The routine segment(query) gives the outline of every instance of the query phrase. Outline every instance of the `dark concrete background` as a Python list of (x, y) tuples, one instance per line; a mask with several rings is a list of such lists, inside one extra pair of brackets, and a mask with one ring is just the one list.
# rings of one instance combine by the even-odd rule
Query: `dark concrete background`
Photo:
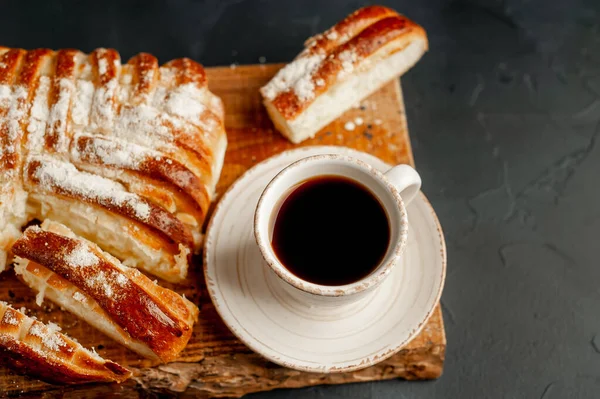
[[(434, 382), (393, 381), (256, 394), (252, 398), (600, 398), (600, 272), (597, 251), (600, 246), (600, 148), (597, 144), (600, 127), (600, 0), (413, 1), (383, 1), (423, 25), (429, 33), (430, 51), (402, 80), (408, 111), (408, 119), (418, 169), (424, 179), (424, 190), (437, 210), (447, 237), (449, 269), (442, 303), (449, 338), (444, 377)], [(214, 0), (158, 2), (48, 1), (0, 1), (0, 42), (7, 46), (93, 49), (100, 46), (117, 48), (125, 59), (141, 50), (156, 54), (163, 61), (187, 55), (208, 65), (256, 63), (262, 55), (269, 62), (289, 61), (299, 50), (305, 38), (324, 29), (367, 2), (318, 0), (226, 1)]]

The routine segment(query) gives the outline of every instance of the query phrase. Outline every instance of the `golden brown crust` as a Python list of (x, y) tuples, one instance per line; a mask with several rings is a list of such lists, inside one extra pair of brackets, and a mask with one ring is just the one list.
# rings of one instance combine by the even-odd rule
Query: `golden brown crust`
[[(199, 311), (193, 304), (171, 291), (163, 289), (133, 268), (128, 268), (93, 244), (73, 235), (30, 229), (9, 252), (23, 225), (30, 219), (52, 217), (69, 223), (78, 234), (98, 241), (127, 264), (138, 267), (169, 281), (178, 282), (185, 278), (191, 254), (200, 246), (203, 221), (210, 204), (224, 155), (225, 136), (222, 101), (208, 91), (205, 72), (201, 65), (189, 59), (175, 60), (161, 67), (152, 55), (141, 53), (122, 65), (119, 54), (113, 49), (97, 49), (88, 55), (76, 50), (25, 50), (0, 47), (0, 242), (0, 270), (4, 267), (8, 255), (20, 254), (25, 265), (20, 270), (54, 295), (76, 292), (94, 305), (91, 316), (102, 320), (95, 326), (144, 356), (172, 361), (189, 341)], [(130, 375), (128, 371), (73, 346), (64, 338), (66, 353), (60, 345), (54, 358), (39, 350), (43, 337), (5, 334), (0, 323), (0, 358), (20, 370), (52, 382), (122, 381)], [(99, 261), (89, 265), (72, 265), (64, 255), (76, 245), (86, 249), (88, 255)]]
[[(6, 94), (0, 93), (0, 121), (0, 171), (8, 177), (12, 177), (13, 171), (17, 169), (19, 165), (20, 151), (20, 143), (22, 134), (20, 117), (16, 121), (17, 115), (13, 115), (17, 109), (22, 108), (26, 100), (25, 93), (15, 99), (15, 103), (11, 104), (3, 98)], [(0, 85), (7, 85), (9, 88), (18, 78), (17, 73), (22, 60), (26, 54), (25, 50), (15, 49), (11, 49), (0, 56)], [(12, 107), (7, 106), (12, 104)]]
[(398, 16), (400, 14), (389, 8), (375, 5), (362, 8), (349, 15), (343, 20), (331, 28), (321, 34), (318, 34), (306, 40), (304, 44), (307, 52), (312, 53), (322, 52), (327, 53), (338, 45), (342, 44), (358, 34), (365, 28), (378, 21), (385, 18)]
[(118, 77), (120, 62), (120, 56), (117, 50), (100, 48), (91, 52), (90, 57), (97, 86), (105, 86)]
[[(200, 160), (207, 159), (209, 164), (212, 164), (214, 155), (211, 151), (207, 151), (207, 148), (213, 148), (216, 144), (221, 136), (224, 129), (222, 119), (222, 110), (214, 109), (211, 103), (204, 102), (205, 109), (200, 112), (196, 119), (191, 121), (195, 128), (178, 129), (174, 126), (174, 130), (178, 144), (195, 154)], [(206, 76), (205, 72), (201, 65), (187, 58), (183, 58), (170, 61), (163, 66), (165, 72), (169, 71), (174, 74), (174, 78), (171, 83), (176, 87), (183, 88), (192, 87), (198, 90), (208, 92)], [(207, 140), (213, 146), (206, 146), (198, 145), (199, 141)], [(173, 93), (169, 93), (165, 99), (168, 104), (172, 98)]]
[(10, 49), (6, 52), (0, 56), (0, 84), (5, 85), (9, 85), (13, 83), (15, 75), (16, 75), (20, 62), (25, 55), (26, 51), (22, 49)]
[[(76, 68), (75, 57), (78, 51), (70, 49), (66, 49), (57, 51), (55, 58), (56, 65), (49, 96), (49, 107), (55, 111), (51, 113), (51, 118), (47, 126), (44, 139), (45, 145), (45, 149), (50, 152), (60, 151), (59, 145), (64, 143), (66, 139), (69, 109), (71, 105), (74, 88), (73, 82)], [(66, 107), (63, 109), (58, 106), (59, 101), (67, 101)]]
[[(76, 162), (82, 162), (95, 165), (132, 171), (154, 180), (177, 187), (173, 191), (180, 190), (193, 200), (203, 216), (207, 211), (210, 201), (209, 193), (206, 188), (207, 181), (203, 181), (184, 165), (178, 161), (166, 156), (159, 152), (130, 144), (113, 140), (102, 136), (78, 135), (72, 142), (71, 154)], [(114, 156), (115, 154), (130, 154), (124, 159)]]
[[(26, 191), (52, 194), (101, 207), (106, 211), (128, 218), (132, 225), (140, 225), (138, 231), (153, 237), (147, 241), (163, 240), (166, 251), (173, 259), (161, 261), (163, 265), (182, 263), (174, 258), (182, 253), (181, 245), (192, 254), (199, 248), (203, 222), (213, 195), (223, 155), (222, 146), (226, 142), (221, 101), (208, 91), (205, 72), (201, 65), (189, 59), (174, 60), (159, 68), (157, 58), (144, 53), (135, 56), (122, 66), (118, 52), (111, 49), (97, 49), (88, 55), (73, 49), (58, 50), (38, 49), (29, 51), (1, 47), (0, 52), (0, 180), (3, 196), (15, 194), (26, 179)], [(137, 201), (151, 210), (143, 217), (125, 204), (117, 204), (113, 199), (82, 196), (57, 182), (42, 187), (34, 172), (44, 167), (45, 159), (77, 165), (79, 175), (89, 173), (122, 182), (121, 190), (142, 198)], [(94, 152), (98, 147), (111, 148), (125, 150), (136, 145), (140, 154), (151, 154), (135, 164), (114, 162)], [(28, 200), (35, 202), (30, 209), (42, 209), (44, 196)], [(30, 214), (29, 218), (44, 218), (39, 214)], [(90, 151), (81, 153), (82, 144)], [(0, 205), (9, 203), (0, 197)]]
[(105, 360), (86, 350), (80, 345), (63, 334), (52, 330), (40, 322), (36, 321), (0, 302), (0, 358), (3, 363), (18, 371), (51, 383), (73, 384), (97, 382), (122, 382), (128, 379), (131, 375), (130, 371), (113, 362)]
[(146, 103), (150, 100), (150, 96), (157, 84), (159, 77), (159, 69), (158, 60), (150, 54), (144, 53), (140, 53), (129, 60), (127, 64), (132, 66), (133, 72), (132, 82), (133, 86), (130, 102), (135, 105)]
[(28, 87), (35, 84), (41, 71), (40, 71), (43, 61), (53, 53), (50, 49), (35, 49), (26, 53), (25, 59), (18, 77), (17, 85), (22, 85)]
[(175, 73), (176, 77), (174, 81), (175, 85), (181, 85), (189, 83), (193, 83), (200, 87), (204, 87), (207, 85), (206, 74), (201, 65), (188, 58), (183, 58), (170, 61), (163, 66), (168, 69), (172, 69)]
[(102, 131), (108, 132), (112, 129), (114, 121), (116, 109), (118, 105), (118, 101), (116, 97), (117, 85), (117, 81), (120, 65), (120, 56), (115, 50), (101, 48), (93, 51), (89, 56), (93, 72), (93, 81), (96, 89), (93, 98), (93, 105), (91, 110), (90, 119), (92, 126)]
[(160, 287), (136, 270), (121, 266), (117, 260), (107, 255), (96, 246), (86, 241), (42, 229), (34, 225), (25, 230), (24, 235), (14, 243), (12, 250), (14, 254), (30, 261), (27, 267), (29, 272), (48, 274), (43, 276), (47, 283), (57, 289), (69, 291), (68, 286), (74, 286), (98, 305), (107, 317), (132, 339), (143, 343), (164, 362), (174, 359), (187, 343), (192, 333), (193, 323), (197, 317), (197, 308), (172, 291)]
[[(358, 10), (339, 23), (322, 34), (317, 35), (305, 41), (305, 49), (290, 65), (298, 62), (303, 59), (312, 59), (311, 68), (307, 67), (306, 71), (292, 73), (291, 82), (284, 80), (291, 78), (276, 77), (260, 90), (263, 96), (287, 121), (294, 119), (313, 103), (315, 99), (345, 78), (344, 69), (367, 68), (380, 59), (372, 59), (376, 53), (385, 52), (377, 57), (387, 57), (409, 45), (414, 40), (427, 40), (425, 30), (416, 23), (388, 8), (379, 6), (370, 6)], [(304, 87), (308, 87), (306, 94), (294, 89), (294, 83), (304, 79)]]
[[(103, 191), (83, 190), (84, 186), (77, 186), (72, 184), (75, 177), (82, 180), (101, 179), (96, 176), (84, 172), (80, 172), (73, 168), (69, 168), (70, 164), (53, 161), (39, 157), (31, 159), (27, 164), (24, 173), (26, 184), (34, 191), (50, 195), (54, 194), (70, 198), (93, 205), (98, 206), (131, 219), (159, 233), (172, 244), (182, 244), (191, 249), (194, 245), (192, 236), (188, 228), (178, 219), (173, 215), (157, 205), (123, 189), (120, 195), (113, 195), (119, 187), (118, 183), (114, 183), (115, 190), (111, 187), (109, 195), (105, 195)], [(70, 172), (65, 181), (52, 174), (52, 170), (64, 170)], [(140, 207), (144, 208), (142, 212), (138, 211)], [(48, 168), (50, 164), (55, 168)], [(111, 182), (102, 178), (107, 183)]]

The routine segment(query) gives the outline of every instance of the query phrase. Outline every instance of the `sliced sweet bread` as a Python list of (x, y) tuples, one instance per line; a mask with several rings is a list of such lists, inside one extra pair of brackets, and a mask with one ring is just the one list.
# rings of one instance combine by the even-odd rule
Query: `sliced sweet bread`
[(193, 325), (198, 316), (198, 308), (188, 300), (172, 291), (161, 287), (134, 268), (122, 265), (120, 261), (102, 250), (95, 244), (77, 236), (64, 225), (46, 219), (41, 226), (28, 227), (21, 238), (16, 241), (12, 249), (15, 256), (15, 271), (22, 281), (36, 291), (40, 302), (45, 297), (77, 316), (128, 348), (147, 358), (168, 362), (174, 360), (185, 347), (193, 332)]
[(298, 143), (313, 136), (323, 127), (352, 106), (377, 90), (392, 79), (401, 75), (413, 66), (427, 50), (428, 42), (424, 29), (416, 23), (388, 8), (380, 6), (369, 6), (358, 10), (328, 30), (307, 40), (303, 51), (290, 63), (284, 67), (260, 90), (267, 110), (276, 128), (293, 143)]
[(118, 364), (104, 359), (95, 353), (84, 348), (80, 344), (61, 333), (59, 327), (51, 323), (46, 325), (12, 308), (4, 302), (0, 302), (0, 360), (17, 371), (51, 383), (60, 383), (73, 384), (97, 382), (123, 382), (131, 376), (131, 372)]

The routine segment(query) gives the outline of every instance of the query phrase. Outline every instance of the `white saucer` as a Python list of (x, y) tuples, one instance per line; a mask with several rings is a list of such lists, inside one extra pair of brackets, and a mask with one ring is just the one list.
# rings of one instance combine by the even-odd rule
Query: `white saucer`
[(339, 309), (315, 309), (296, 301), (271, 280), (277, 277), (265, 265), (253, 235), (253, 217), (260, 194), (272, 178), (287, 165), (302, 158), (317, 154), (340, 153), (360, 159), (385, 172), (391, 167), (372, 155), (342, 147), (320, 146), (296, 149), (279, 154), (253, 167), (232, 185), (220, 200), (209, 225), (205, 239), (204, 260), (207, 287), (216, 309), (230, 330), (251, 349), (278, 364), (299, 370), (315, 372), (340, 372), (360, 369), (381, 361), (394, 354), (419, 333), (431, 315), (441, 296), (446, 270), (446, 251), (442, 231), (434, 211), (424, 195), (417, 196), (407, 208), (409, 219), (409, 233), (407, 246), (400, 263), (371, 297), (358, 303)]

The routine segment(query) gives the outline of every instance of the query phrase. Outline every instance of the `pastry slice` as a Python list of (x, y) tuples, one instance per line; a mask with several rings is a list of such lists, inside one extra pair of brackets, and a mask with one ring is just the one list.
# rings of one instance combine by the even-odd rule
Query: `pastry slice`
[(279, 71), (272, 80), (260, 90), (267, 110), (276, 128), (294, 144), (312, 137), (322, 128), (352, 106), (377, 90), (390, 80), (403, 74), (417, 62), (428, 48), (426, 33), (423, 28), (407, 18), (386, 7), (370, 6), (358, 10), (325, 32), (307, 40), (304, 49), (294, 60)]
[(29, 192), (28, 205), (34, 215), (41, 219), (49, 218), (69, 225), (75, 233), (100, 244), (105, 249), (126, 262), (128, 266), (137, 267), (168, 281), (179, 282), (187, 275), (188, 263), (194, 244), (191, 232), (180, 219), (154, 202), (127, 190), (122, 184), (110, 179), (79, 170), (72, 164), (52, 157), (39, 155), (30, 157), (24, 169), (24, 183)]
[(147, 358), (167, 362), (174, 360), (186, 345), (192, 334), (193, 326), (198, 316), (198, 308), (188, 300), (174, 292), (159, 286), (137, 270), (124, 266), (115, 258), (101, 250), (97, 245), (78, 237), (65, 226), (47, 219), (40, 227), (32, 226), (26, 229), (22, 237), (16, 241), (12, 249), (15, 256), (15, 271), (21, 280), (38, 292), (38, 304), (45, 297), (79, 317), (128, 348)]
[(84, 348), (78, 343), (59, 332), (59, 328), (53, 324), (46, 325), (10, 307), (4, 302), (0, 302), (0, 358), (2, 362), (17, 371), (50, 383), (75, 384), (97, 382), (123, 382), (131, 376), (131, 372), (123, 367), (113, 362), (105, 360), (96, 354)]

